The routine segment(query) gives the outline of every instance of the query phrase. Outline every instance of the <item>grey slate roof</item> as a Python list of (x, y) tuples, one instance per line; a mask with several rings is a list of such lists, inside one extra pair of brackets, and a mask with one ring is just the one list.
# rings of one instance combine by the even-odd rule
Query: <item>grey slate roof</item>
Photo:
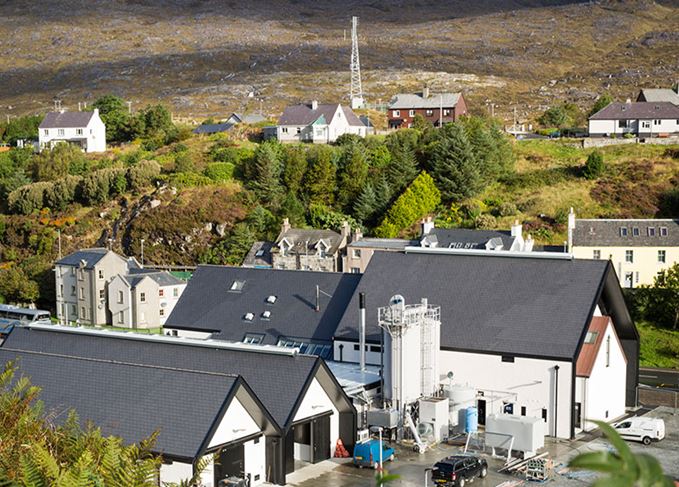
[(342, 236), (338, 233), (332, 230), (324, 229), (302, 229), (292, 228), (284, 232), (280, 232), (275, 242), (277, 246), (284, 238), (293, 246), (288, 251), (289, 253), (303, 255), (308, 254), (312, 254), (316, 252), (316, 246), (321, 239), (329, 246), (327, 253), (333, 255), (338, 251), (342, 242)]
[(241, 266), (245, 267), (268, 268), (272, 267), (272, 262), (271, 249), (274, 244), (273, 242), (261, 241), (257, 241), (252, 246), (245, 258)]
[(669, 102), (675, 105), (679, 105), (679, 94), (675, 91), (671, 89), (661, 89), (654, 88), (650, 89), (641, 89), (636, 101), (657, 102)]
[(88, 125), (94, 113), (95, 112), (71, 112), (65, 111), (63, 112), (51, 112), (47, 113), (39, 126), (39, 129), (64, 128), (82, 128)]
[(166, 271), (156, 271), (144, 269), (130, 269), (130, 273), (123, 277), (130, 283), (131, 287), (134, 287), (146, 277), (148, 277), (155, 281), (160, 287), (181, 285), (187, 283)]
[(251, 114), (246, 114), (238, 113), (234, 112), (229, 118), (228, 120), (233, 120), (240, 123), (254, 124), (262, 122), (268, 120), (264, 116), (255, 113)]
[(481, 256), (375, 252), (338, 328), (336, 338), (357, 339), (358, 293), (365, 291), (368, 309), (367, 339), (379, 343), (380, 336), (375, 308), (387, 305), (392, 295), (403, 295), (407, 304), (419, 303), (425, 297), (430, 304), (441, 306), (441, 348), (491, 353), (572, 359), (589, 321), (610, 265), (608, 261), (572, 260), (498, 256)]
[(91, 248), (89, 249), (83, 249), (72, 253), (64, 257), (56, 262), (57, 265), (74, 266), (80, 266), (81, 261), (85, 261), (85, 268), (91, 269), (109, 252), (108, 249), (102, 248)]
[(193, 134), (212, 134), (216, 133), (225, 132), (231, 129), (235, 125), (231, 123), (221, 123), (219, 124), (204, 124), (197, 127), (193, 130)]
[(363, 122), (360, 120), (350, 108), (337, 104), (318, 104), (317, 109), (313, 110), (311, 104), (299, 104), (286, 107), (278, 122), (278, 125), (284, 125), (303, 126), (310, 125), (323, 116), (326, 124), (331, 121), (339, 105), (346, 119), (351, 126), (364, 126)]
[(509, 250), (515, 239), (509, 232), (496, 231), (490, 230), (477, 230), (457, 228), (434, 228), (428, 235), (434, 235), (438, 242), (438, 247), (445, 248), (485, 249), (486, 243), (492, 239), (500, 238), (503, 244), (503, 250)]
[(422, 93), (414, 93), (412, 94), (398, 94), (393, 97), (389, 104), (389, 109), (436, 109), (441, 107), (446, 108), (452, 108), (456, 106), (462, 93), (453, 93), (431, 94), (426, 98), (422, 97)]
[[(127, 443), (138, 442), (158, 430), (159, 434), (154, 451), (172, 456), (194, 458), (217, 418), (226, 399), (236, 384), (237, 376), (190, 371), (194, 367), (189, 363), (176, 363), (182, 370), (139, 365), (140, 359), (131, 355), (110, 357), (125, 363), (87, 359), (88, 356), (104, 355), (83, 353), (74, 341), (80, 338), (59, 333), (37, 332), (19, 327), (13, 330), (0, 349), (0, 362), (16, 361), (21, 375), (30, 377), (32, 383), (42, 388), (40, 397), (49, 412), (54, 412), (58, 421), (65, 420), (70, 409), (75, 409), (83, 425), (89, 420), (101, 427), (103, 434), (121, 436)], [(53, 341), (48, 348), (30, 341), (36, 334), (41, 335), (38, 341)]]
[[(33, 329), (15, 329), (0, 349), (12, 348), (70, 355), (108, 361), (132, 362), (150, 366), (188, 369), (214, 374), (226, 374), (242, 377), (276, 422), (280, 428), (287, 428), (292, 420), (293, 413), (306, 384), (311, 378), (321, 359), (317, 357), (302, 355), (293, 356), (208, 348), (188, 345), (160, 343), (147, 340), (74, 334)], [(177, 402), (178, 397), (184, 397), (180, 387), (201, 375), (194, 374), (175, 383), (163, 382), (164, 390), (157, 393), (163, 397), (170, 396), (167, 402)], [(135, 374), (121, 373), (120, 381), (133, 383), (137, 380), (145, 384), (144, 369)], [(192, 414), (188, 413), (178, 422), (183, 431), (196, 426)], [(194, 407), (201, 408), (202, 395), (184, 398), (189, 412)], [(85, 379), (79, 375), (72, 375), (73, 388), (77, 388)], [(145, 398), (144, 388), (131, 385), (135, 392)], [(36, 384), (49, 381), (50, 369), (39, 374), (46, 379)], [(153, 398), (155, 407), (162, 407), (157, 398)], [(103, 386), (107, 382), (93, 375)], [(195, 387), (187, 384), (188, 390), (196, 392)], [(124, 388), (114, 390), (119, 393), (124, 393)], [(108, 372), (104, 379), (115, 374)], [(156, 391), (155, 387), (148, 390)]]
[(634, 102), (630, 103), (612, 103), (590, 117), (589, 120), (635, 120), (640, 119), (644, 120), (659, 119), (679, 119), (679, 107), (669, 102), (656, 102), (652, 103), (646, 102)]
[[(331, 340), (337, 325), (358, 283), (361, 276), (339, 273), (215, 266), (202, 265), (198, 267), (165, 324), (165, 328), (182, 328), (220, 331), (213, 338), (235, 341), (241, 341), (246, 333), (256, 333), (264, 335), (263, 344), (276, 344), (280, 336), (311, 339), (326, 342)], [(317, 285), (333, 298), (320, 294), (320, 312), (315, 311)], [(234, 281), (241, 281), (245, 284), (240, 292), (229, 291)], [(248, 313), (254, 313), (254, 321), (248, 322), (243, 318)], [(267, 304), (266, 299), (270, 296), (276, 296), (275, 304)], [(262, 314), (265, 310), (271, 312), (270, 319), (263, 319)]]
[(420, 241), (418, 240), (399, 239), (379, 238), (361, 238), (361, 239), (350, 243), (347, 247), (358, 248), (370, 248), (392, 250), (405, 250), (406, 247), (411, 246), (418, 246)]
[[(667, 219), (576, 219), (575, 228), (573, 232), (573, 246), (589, 246), (614, 247), (618, 246), (633, 247), (668, 247), (679, 246), (679, 220)], [(628, 231), (626, 236), (621, 235), (621, 227)], [(662, 235), (661, 228), (667, 229), (667, 235)], [(653, 229), (654, 235), (649, 234), (649, 228)], [(638, 231), (638, 235), (634, 234)]]

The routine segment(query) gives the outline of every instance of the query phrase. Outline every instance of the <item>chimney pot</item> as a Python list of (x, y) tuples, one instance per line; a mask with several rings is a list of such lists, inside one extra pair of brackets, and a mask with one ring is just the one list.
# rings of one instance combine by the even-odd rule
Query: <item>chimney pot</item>
[(430, 90), (428, 85), (424, 85), (423, 90), (423, 98), (428, 98), (429, 96), (429, 92)]
[(311, 109), (313, 110), (317, 110), (318, 108), (318, 102), (317, 100), (313, 100), (311, 103)]
[(514, 237), (521, 238), (522, 236), (522, 224), (520, 224), (518, 220), (515, 220), (515, 221), (511, 228), (511, 236)]
[(291, 227), (288, 218), (284, 218), (282, 226), (282, 232), (284, 232), (284, 233), (290, 230)]

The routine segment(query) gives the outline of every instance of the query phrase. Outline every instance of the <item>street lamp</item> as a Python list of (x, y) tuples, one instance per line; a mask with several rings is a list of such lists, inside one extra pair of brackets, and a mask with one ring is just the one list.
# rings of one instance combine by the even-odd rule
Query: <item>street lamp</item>
[(144, 262), (144, 243), (145, 241), (142, 237), (141, 242), (141, 265), (143, 268)]
[(370, 431), (378, 433), (379, 437), (379, 473), (381, 479), (383, 476), (383, 443), (382, 436), (383, 428), (380, 426), (374, 426), (370, 428)]

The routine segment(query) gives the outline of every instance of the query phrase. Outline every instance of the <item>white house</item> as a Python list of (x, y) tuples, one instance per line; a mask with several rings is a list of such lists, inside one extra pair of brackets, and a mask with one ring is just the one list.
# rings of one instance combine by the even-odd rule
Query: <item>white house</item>
[(76, 145), (84, 151), (89, 153), (106, 151), (106, 127), (99, 115), (98, 108), (91, 112), (71, 112), (63, 111), (47, 113), (39, 126), (39, 149), (51, 148), (56, 144), (62, 142)]
[(601, 137), (622, 136), (626, 134), (641, 137), (657, 137), (675, 135), (679, 135), (679, 106), (669, 102), (633, 102), (629, 100), (625, 103), (612, 103), (590, 117), (588, 127), (590, 137)]
[(288, 106), (279, 119), (277, 127), (277, 139), (282, 142), (300, 142), (323, 143), (333, 142), (340, 136), (344, 134), (355, 134), (362, 137), (366, 136), (369, 130), (365, 123), (348, 107), (337, 104), (319, 104), (316, 100), (309, 104), (303, 104)]

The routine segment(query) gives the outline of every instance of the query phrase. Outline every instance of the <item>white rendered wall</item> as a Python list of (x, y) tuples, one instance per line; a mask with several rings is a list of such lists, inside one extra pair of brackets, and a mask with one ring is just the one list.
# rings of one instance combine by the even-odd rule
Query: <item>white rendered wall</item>
[(260, 428), (244, 407), (237, 397), (234, 397), (231, 402), (218, 427), (210, 441), (207, 448), (211, 448), (259, 433), (261, 432)]
[[(358, 346), (358, 342), (335, 340), (333, 344), (333, 361), (341, 362), (360, 363), (360, 351), (354, 349), (354, 345)], [(380, 345), (368, 344), (366, 346), (366, 364), (376, 365), (380, 365), (380, 352), (373, 352), (369, 351), (372, 345), (378, 347)], [(343, 346), (341, 354), (340, 351), (340, 346)], [(385, 358), (385, 365), (386, 363), (386, 356)]]
[(165, 485), (165, 483), (179, 483), (180, 481), (190, 479), (193, 475), (193, 466), (190, 464), (179, 462), (173, 462), (170, 464), (161, 464), (160, 471), (160, 485)]
[(331, 456), (334, 455), (336, 444), (339, 437), (339, 414), (332, 401), (316, 378), (314, 378), (306, 393), (304, 398), (294, 418), (293, 422), (298, 422), (327, 412), (331, 412), (330, 423), (330, 442)]
[[(164, 310), (163, 316), (159, 316), (160, 325), (163, 326), (168, 318), (171, 314), (179, 299), (186, 288), (186, 284), (180, 284), (182, 285), (164, 286), (159, 288), (163, 290), (164, 295), (159, 298), (159, 303), (160, 309)], [(177, 296), (174, 296), (175, 288), (177, 291)]]
[[(571, 412), (571, 382), (572, 366), (571, 362), (516, 357), (514, 362), (502, 362), (500, 355), (479, 354), (466, 352), (440, 351), (439, 366), (440, 377), (444, 378), (449, 371), (454, 372), (454, 381), (458, 384), (466, 384), (485, 393), (487, 404), (487, 414), (501, 412), (503, 400), (514, 403), (514, 415), (520, 415), (522, 406), (526, 406), (526, 416), (541, 417), (543, 407), (547, 409), (547, 426), (544, 431), (548, 435), (554, 435), (555, 390), (556, 392), (554, 366), (559, 364), (558, 383), (558, 437), (570, 438)], [(488, 391), (500, 391), (493, 395)]]
[(163, 333), (166, 335), (171, 334), (172, 330), (177, 332), (177, 337), (193, 338), (200, 339), (208, 339), (213, 334), (210, 332), (196, 331), (192, 330), (188, 330), (176, 329), (170, 327), (168, 328), (164, 328)]
[(265, 439), (263, 436), (249, 441), (244, 444), (244, 466), (246, 475), (250, 473), (251, 486), (259, 485), (265, 482), (265, 467), (266, 463), (265, 458)]

